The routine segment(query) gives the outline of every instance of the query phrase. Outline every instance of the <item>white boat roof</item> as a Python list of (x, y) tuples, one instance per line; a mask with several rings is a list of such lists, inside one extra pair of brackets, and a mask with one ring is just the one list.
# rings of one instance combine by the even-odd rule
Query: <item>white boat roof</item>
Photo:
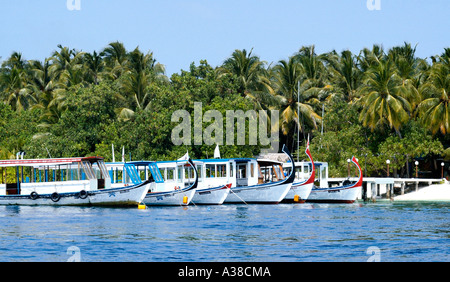
[(64, 158), (42, 159), (20, 159), (4, 160), (0, 160), (0, 167), (6, 167), (27, 166), (34, 167), (59, 165), (70, 164), (80, 162), (84, 160), (89, 161), (104, 160), (100, 157), (73, 157), (71, 158)]
[(273, 164), (277, 164), (282, 165), (284, 162), (272, 160), (273, 159), (257, 159), (257, 162), (263, 165), (264, 166), (270, 165)]

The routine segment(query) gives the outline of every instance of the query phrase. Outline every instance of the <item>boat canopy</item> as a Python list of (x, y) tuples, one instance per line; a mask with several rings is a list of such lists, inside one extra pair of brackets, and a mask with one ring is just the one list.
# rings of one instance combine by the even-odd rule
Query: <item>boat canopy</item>
[(132, 161), (134, 162), (130, 162), (124, 163), (124, 165), (125, 169), (133, 184), (139, 184), (143, 182), (139, 174), (139, 170), (136, 168), (140, 167), (144, 167), (148, 168), (153, 178), (156, 183), (163, 183), (164, 181), (159, 169), (157, 166), (156, 162), (148, 161)]
[(64, 158), (42, 159), (23, 159), (17, 160), (19, 159), (7, 160), (0, 160), (0, 167), (7, 167), (26, 166), (30, 167), (49, 166), (69, 164), (77, 163), (86, 161), (92, 163), (102, 160), (104, 158), (95, 156), (93, 157), (82, 157)]

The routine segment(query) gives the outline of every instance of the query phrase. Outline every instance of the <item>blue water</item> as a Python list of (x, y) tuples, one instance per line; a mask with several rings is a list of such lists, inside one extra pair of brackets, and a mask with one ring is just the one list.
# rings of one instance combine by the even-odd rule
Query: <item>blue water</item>
[(41, 261), (62, 262), (72, 259), (84, 261), (253, 261), (261, 262), (274, 261), (366, 261), (372, 259), (383, 261), (450, 261), (450, 203), (376, 203), (358, 204), (313, 204), (237, 205), (172, 207), (151, 207), (145, 210), (134, 208), (62, 207), (0, 206), (0, 261)]

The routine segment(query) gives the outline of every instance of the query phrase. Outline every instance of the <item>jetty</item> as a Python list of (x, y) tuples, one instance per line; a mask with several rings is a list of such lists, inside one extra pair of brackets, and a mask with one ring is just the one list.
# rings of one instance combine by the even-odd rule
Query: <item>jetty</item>
[[(386, 199), (398, 201), (404, 201), (408, 200), (413, 201), (450, 201), (450, 184), (447, 180), (439, 178), (434, 179), (426, 178), (403, 178), (381, 177), (365, 177), (363, 180), (363, 185), (358, 200), (369, 201), (374, 201)], [(338, 184), (349, 179), (347, 178), (329, 178), (328, 181), (330, 187), (340, 185)]]

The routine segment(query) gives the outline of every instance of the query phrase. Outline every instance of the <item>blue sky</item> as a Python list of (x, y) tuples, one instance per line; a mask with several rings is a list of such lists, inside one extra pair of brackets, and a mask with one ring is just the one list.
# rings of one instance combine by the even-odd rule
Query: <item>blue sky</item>
[(84, 51), (100, 51), (110, 43), (117, 40), (123, 42), (128, 50), (132, 50), (137, 46), (144, 52), (152, 51), (157, 61), (165, 65), (167, 75), (189, 69), (190, 63), (205, 59), (213, 66), (220, 65), (236, 49), (253, 49), (253, 53), (269, 63), (285, 59), (297, 52), (301, 46), (314, 44), (318, 53), (348, 49), (355, 53), (374, 44), (381, 44), (387, 49), (407, 41), (417, 46), (416, 56), (425, 57), (442, 53), (444, 47), (450, 47), (450, 0), (380, 0), (381, 10), (368, 10), (366, 0), (192, 0), (80, 0), (81, 10), (67, 10), (67, 0), (0, 0), (0, 56), (3, 61), (14, 51), (20, 51), (26, 59), (43, 59), (50, 56), (59, 44)]

